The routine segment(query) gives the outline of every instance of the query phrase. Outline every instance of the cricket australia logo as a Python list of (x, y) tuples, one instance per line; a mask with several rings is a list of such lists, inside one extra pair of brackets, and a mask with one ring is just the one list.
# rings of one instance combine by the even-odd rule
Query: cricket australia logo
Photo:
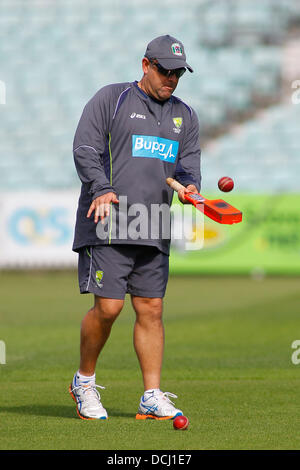
[(178, 134), (181, 132), (181, 128), (183, 121), (182, 117), (176, 117), (174, 118), (173, 119), (173, 123), (174, 123), (176, 127), (174, 128), (173, 129), (174, 132)]
[(173, 43), (171, 47), (173, 54), (177, 56), (182, 56), (183, 54), (182, 48), (181, 47), (179, 43)]
[(96, 273), (96, 282), (98, 286), (98, 287), (102, 288), (103, 286), (103, 285), (102, 281), (104, 272), (101, 270), (97, 270)]

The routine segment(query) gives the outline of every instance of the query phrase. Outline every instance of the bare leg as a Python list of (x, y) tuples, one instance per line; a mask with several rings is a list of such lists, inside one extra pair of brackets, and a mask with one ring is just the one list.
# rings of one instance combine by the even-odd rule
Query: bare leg
[(95, 295), (95, 302), (93, 308), (90, 309), (82, 320), (81, 327), (80, 358), (80, 365), (79, 372), (83, 375), (90, 376), (94, 374), (98, 357), (108, 338), (113, 324), (123, 307), (124, 301), (116, 299), (102, 298)]
[(154, 388), (160, 388), (160, 381), (164, 347), (164, 329), (162, 320), (163, 302), (162, 298), (148, 298), (132, 296), (132, 304), (136, 313), (136, 320), (134, 330), (134, 346), (140, 365), (142, 373), (144, 385), (144, 390), (148, 390)]

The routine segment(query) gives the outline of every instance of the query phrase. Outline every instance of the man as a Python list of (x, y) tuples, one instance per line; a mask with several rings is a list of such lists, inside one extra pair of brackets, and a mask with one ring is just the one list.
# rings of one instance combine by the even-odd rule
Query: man
[[(153, 236), (146, 230), (153, 222), (152, 210), (154, 206), (171, 206), (173, 192), (166, 184), (166, 176), (174, 177), (186, 187), (179, 194), (179, 199), (184, 203), (184, 192), (200, 190), (200, 155), (198, 118), (191, 107), (172, 95), (185, 70), (194, 71), (187, 63), (183, 43), (168, 35), (157, 37), (148, 44), (142, 63), (143, 75), (139, 82), (111, 84), (100, 89), (85, 107), (77, 128), (74, 140), (74, 158), (77, 171), (82, 183), (82, 188), (78, 207), (73, 250), (79, 252), (79, 263), (78, 268), (80, 293), (94, 293), (94, 306), (88, 311), (81, 324), (80, 355), (80, 365), (72, 380), (69, 391), (76, 402), (78, 415), (83, 419), (106, 419), (108, 415), (101, 402), (95, 379), (96, 361), (110, 334), (112, 326), (123, 307), (125, 295), (129, 292), (136, 315), (134, 330), (134, 345), (141, 369), (145, 393), (141, 398), (136, 419), (171, 419), (183, 413), (169, 400), (176, 395), (160, 391), (160, 382), (164, 343), (164, 328), (162, 320), (163, 300), (167, 284), (170, 236), (164, 236), (164, 227), (154, 226), (159, 232), (159, 236)], [(131, 234), (137, 203), (145, 215), (139, 221), (143, 227)]]

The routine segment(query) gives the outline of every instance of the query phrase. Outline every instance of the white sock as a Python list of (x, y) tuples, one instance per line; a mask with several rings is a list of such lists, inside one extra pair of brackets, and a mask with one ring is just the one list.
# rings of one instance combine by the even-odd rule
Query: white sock
[(81, 374), (80, 375), (79, 369), (76, 374), (77, 379), (79, 383), (86, 383), (90, 382), (95, 383), (95, 373), (91, 376), (85, 376)]
[(149, 394), (155, 393), (156, 392), (160, 392), (160, 389), (158, 388), (154, 388), (156, 389), (150, 389), (145, 391), (144, 394), (144, 395)]

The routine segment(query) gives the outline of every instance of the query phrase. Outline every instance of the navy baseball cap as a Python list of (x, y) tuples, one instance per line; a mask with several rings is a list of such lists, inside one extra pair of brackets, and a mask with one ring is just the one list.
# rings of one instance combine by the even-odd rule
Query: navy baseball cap
[(186, 57), (183, 44), (175, 38), (169, 35), (164, 35), (156, 38), (151, 41), (148, 45), (145, 53), (145, 57), (149, 59), (157, 59), (158, 63), (164, 68), (169, 70), (186, 67), (190, 72), (194, 72), (190, 65), (186, 61)]

